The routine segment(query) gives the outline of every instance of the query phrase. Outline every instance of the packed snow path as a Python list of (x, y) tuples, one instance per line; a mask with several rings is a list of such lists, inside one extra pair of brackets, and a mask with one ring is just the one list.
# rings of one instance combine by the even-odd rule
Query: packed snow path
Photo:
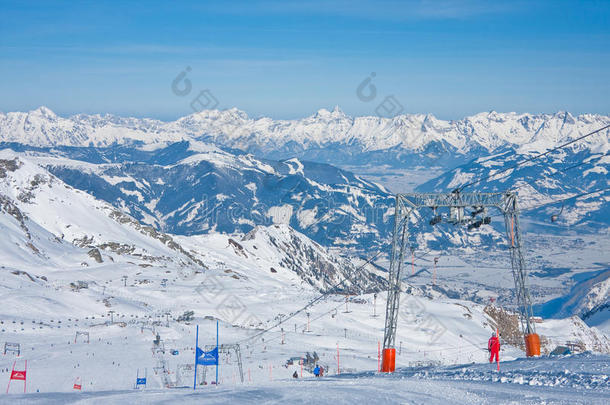
[(402, 369), (391, 375), (381, 375), (373, 372), (326, 377), (318, 379), (311, 378), (295, 380), (289, 379), (254, 386), (226, 387), (205, 387), (194, 392), (189, 389), (35, 394), (10, 396), (11, 402), (39, 404), (60, 403), (88, 404), (99, 403), (109, 404), (190, 403), (222, 404), (229, 403), (282, 404), (288, 403), (309, 404), (346, 404), (375, 402), (381, 404), (494, 404), (505, 403), (536, 404), (540, 403), (605, 404), (610, 402), (610, 356), (583, 354), (574, 356), (533, 359), (521, 359), (501, 364), (502, 369), (499, 374), (493, 365), (481, 364), (440, 367)]

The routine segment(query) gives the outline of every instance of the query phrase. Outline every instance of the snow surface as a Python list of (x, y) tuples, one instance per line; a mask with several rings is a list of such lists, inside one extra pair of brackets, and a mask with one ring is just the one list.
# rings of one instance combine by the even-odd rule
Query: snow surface
[(219, 404), (233, 403), (264, 404), (346, 404), (374, 402), (392, 404), (489, 404), (508, 403), (531, 404), (549, 403), (554, 404), (606, 404), (610, 398), (610, 360), (609, 356), (584, 355), (527, 360), (523, 359), (501, 363), (501, 371), (497, 373), (495, 365), (479, 365), (465, 364), (448, 367), (405, 368), (389, 376), (372, 372), (336, 375), (320, 378), (291, 379), (285, 378), (272, 382), (263, 382), (241, 386), (207, 386), (194, 391), (188, 388), (169, 390), (113, 390), (97, 392), (61, 393), (43, 393), (27, 395), (12, 395), (9, 400), (35, 404), (53, 404), (58, 403), (85, 404), (100, 401), (105, 404), (194, 403)]

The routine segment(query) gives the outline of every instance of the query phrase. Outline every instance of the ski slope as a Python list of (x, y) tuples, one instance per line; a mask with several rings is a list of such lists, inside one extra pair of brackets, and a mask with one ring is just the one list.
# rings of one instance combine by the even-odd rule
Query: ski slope
[(243, 403), (250, 404), (345, 404), (377, 402), (391, 404), (395, 403), (412, 404), (492, 404), (508, 403), (531, 404), (549, 403), (556, 404), (606, 404), (610, 397), (610, 386), (608, 382), (610, 370), (610, 357), (597, 355), (585, 354), (576, 356), (528, 360), (523, 359), (502, 363), (502, 372), (495, 371), (495, 365), (477, 365), (467, 364), (451, 367), (399, 369), (394, 375), (383, 375), (370, 372), (317, 378), (285, 379), (236, 387), (212, 386), (201, 388), (194, 392), (191, 388), (168, 390), (130, 390), (74, 393), (44, 393), (28, 396), (16, 395), (10, 398), (15, 401), (23, 400), (33, 404), (89, 404), (95, 402), (110, 404), (204, 403), (209, 404)]

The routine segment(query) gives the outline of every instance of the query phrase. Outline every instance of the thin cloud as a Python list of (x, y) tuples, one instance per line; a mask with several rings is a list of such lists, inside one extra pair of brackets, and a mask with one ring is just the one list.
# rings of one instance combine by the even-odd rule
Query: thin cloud
[(519, 10), (523, 7), (522, 1), (458, 0), (409, 0), (405, 1), (389, 0), (370, 1), (366, 0), (341, 0), (330, 2), (321, 0), (305, 1), (290, 1), (267, 0), (263, 1), (232, 2), (230, 7), (226, 7), (226, 2), (222, 5), (214, 4), (203, 6), (205, 10), (213, 13), (224, 14), (288, 15), (309, 15), (318, 16), (322, 15), (373, 20), (401, 21), (416, 20), (447, 19), (463, 19), (480, 15), (502, 13)]

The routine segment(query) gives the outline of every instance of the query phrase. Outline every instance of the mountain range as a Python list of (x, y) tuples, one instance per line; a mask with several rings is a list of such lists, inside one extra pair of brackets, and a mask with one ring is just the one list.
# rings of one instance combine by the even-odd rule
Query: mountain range
[[(227, 110), (206, 110), (169, 122), (143, 118), (126, 118), (109, 115), (76, 115), (66, 118), (58, 116), (45, 106), (32, 111), (0, 113), (0, 142), (17, 142), (35, 146), (104, 146), (137, 142), (149, 145), (190, 140), (209, 142), (221, 147), (240, 150), (260, 157), (279, 160), (296, 157), (300, 159), (340, 165), (382, 164), (403, 167), (427, 164), (448, 167), (506, 148), (515, 149), (521, 153), (532, 151), (543, 151), (552, 146), (610, 124), (610, 116), (590, 114), (573, 115), (568, 112), (549, 114), (481, 113), (459, 120), (449, 121), (441, 120), (429, 114), (412, 114), (386, 118), (373, 116), (352, 118), (346, 115), (337, 107), (331, 111), (322, 109), (312, 116), (296, 120), (274, 120), (270, 118), (251, 118), (244, 112), (234, 108)], [(573, 147), (594, 149), (607, 146), (607, 131), (577, 144)]]
[[(546, 316), (577, 313), (604, 325), (608, 311), (607, 257), (583, 257), (579, 249), (589, 242), (593, 249), (605, 249), (610, 223), (608, 171), (609, 131), (603, 131), (522, 166), (523, 160), (609, 124), (610, 117), (601, 115), (483, 113), (457, 121), (441, 121), (429, 115), (406, 115), (389, 119), (374, 117), (349, 118), (337, 108), (299, 120), (275, 121), (268, 118), (252, 119), (238, 109), (205, 111), (171, 122), (104, 115), (76, 115), (65, 119), (42, 107), (33, 111), (0, 114), (0, 144), (6, 162), (26, 162), (32, 174), (26, 182), (9, 184), (3, 192), (4, 210), (32, 220), (56, 239), (68, 235), (68, 242), (96, 256), (113, 249), (148, 257), (154, 248), (134, 251), (124, 236), (95, 237), (96, 221), (85, 232), (75, 233), (89, 208), (79, 208), (84, 214), (59, 226), (52, 219), (66, 214), (36, 201), (40, 184), (54, 184), (53, 191), (69, 188), (95, 202), (86, 204), (151, 235), (171, 248), (180, 238), (222, 234), (236, 242), (229, 249), (245, 243), (251, 235), (260, 235), (278, 259), (275, 266), (295, 271), (304, 281), (319, 288), (331, 286), (336, 274), (351, 274), (349, 261), (330, 266), (328, 271), (309, 265), (314, 254), (330, 263), (342, 255), (369, 257), (376, 251), (387, 252), (393, 225), (393, 191), (377, 183), (375, 176), (354, 174), (369, 168), (413, 177), (434, 167), (439, 175), (417, 182), (416, 192), (448, 192), (464, 184), (478, 182), (469, 191), (518, 191), (537, 305), (555, 297), (564, 300), (542, 308)], [(479, 251), (492, 252), (505, 244), (502, 219), (494, 213), (491, 226), (473, 230), (443, 226), (431, 227), (425, 219), (413, 224), (411, 246), (420, 252), (466, 255)], [(441, 293), (483, 302), (493, 290), (509, 303), (511, 291), (494, 284), (493, 276), (481, 285), (481, 276), (466, 272), (446, 281)], [(543, 253), (558, 236), (564, 248), (574, 253), (567, 270), (558, 271), (559, 262)], [(372, 269), (363, 272), (361, 289), (368, 290), (381, 286)], [(411, 281), (417, 284), (431, 270), (426, 262), (418, 264)], [(177, 262), (197, 266), (198, 257), (185, 248)], [(455, 266), (466, 269), (482, 264), (477, 256)], [(73, 200), (49, 190), (48, 202)], [(44, 224), (33, 213), (32, 206), (44, 211)], [(497, 258), (487, 258), (504, 266), (504, 253)], [(19, 246), (38, 254), (23, 239)], [(6, 163), (4, 174), (11, 172), (11, 163)], [(387, 262), (377, 263), (382, 272)], [(577, 262), (588, 263), (576, 270)]]
[(0, 154), (0, 218), (2, 267), (44, 285), (50, 283), (48, 277), (42, 279), (32, 272), (41, 271), (48, 276), (49, 270), (61, 272), (82, 269), (84, 277), (101, 277), (95, 273), (109, 267), (120, 267), (128, 274), (140, 273), (144, 270), (168, 273), (167, 277), (190, 280), (212, 267), (218, 267), (216, 256), (228, 255), (265, 274), (290, 279), (321, 290), (332, 288), (337, 292), (348, 291), (352, 292), (377, 291), (385, 285), (375, 269), (356, 268), (350, 261), (331, 254), (325, 248), (284, 224), (257, 226), (247, 234), (238, 237), (220, 236), (220, 247), (214, 248), (207, 239), (199, 243), (160, 231), (141, 222), (117, 208), (82, 191), (71, 187), (29, 158), (9, 150), (2, 150)]

